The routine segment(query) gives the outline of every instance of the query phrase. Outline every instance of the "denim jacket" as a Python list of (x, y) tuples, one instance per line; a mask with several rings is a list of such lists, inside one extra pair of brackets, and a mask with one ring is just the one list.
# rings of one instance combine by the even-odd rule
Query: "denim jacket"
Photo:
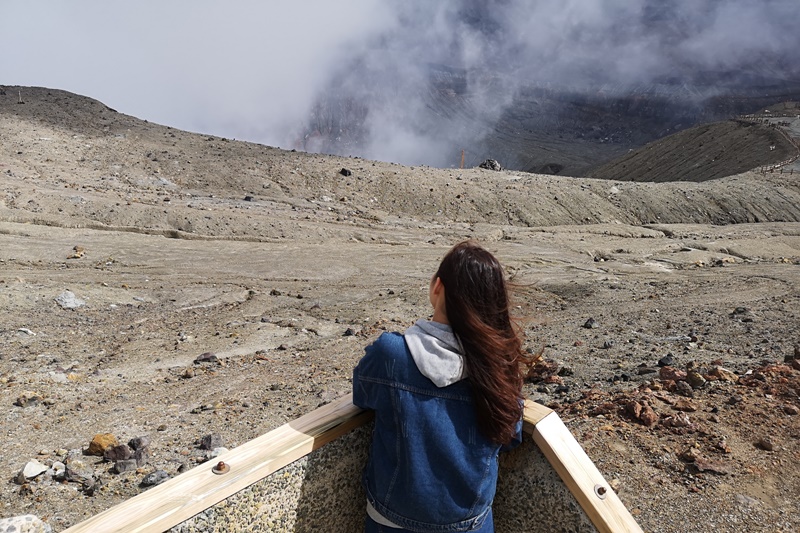
[[(358, 407), (375, 410), (375, 423), (369, 459), (363, 475), (363, 483), (369, 504), (382, 516), (404, 529), (421, 532), (453, 532), (468, 531), (480, 528), (489, 513), (495, 493), (498, 468), (497, 458), (501, 447), (483, 436), (478, 430), (469, 379), (462, 379), (441, 388), (420, 372), (402, 335), (395, 333), (384, 333), (366, 349), (366, 354), (354, 369), (353, 388), (353, 401)], [(521, 433), (521, 421), (518, 427), (518, 443)]]

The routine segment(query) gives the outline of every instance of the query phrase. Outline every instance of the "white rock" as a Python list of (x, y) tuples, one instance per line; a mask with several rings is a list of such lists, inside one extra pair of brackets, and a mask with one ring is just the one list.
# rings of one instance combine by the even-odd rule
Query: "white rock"
[(53, 477), (57, 479), (64, 479), (65, 475), (66, 468), (63, 462), (55, 461), (52, 465)]
[(52, 529), (50, 525), (45, 523), (37, 517), (29, 514), (4, 519), (0, 519), (0, 533), (51, 533)]
[(44, 472), (47, 471), (48, 467), (37, 460), (33, 459), (28, 462), (22, 470), (22, 474), (26, 479), (30, 479), (34, 478)]
[(83, 306), (87, 303), (75, 296), (75, 294), (67, 290), (62, 293), (57, 297), (55, 299), (56, 303), (65, 309), (75, 309)]

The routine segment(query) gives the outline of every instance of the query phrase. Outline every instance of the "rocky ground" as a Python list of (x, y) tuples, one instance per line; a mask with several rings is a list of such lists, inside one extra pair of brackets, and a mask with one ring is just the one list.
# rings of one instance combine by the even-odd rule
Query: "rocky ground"
[[(365, 345), (385, 330), (402, 330), (428, 313), (427, 282), (447, 248), (462, 239), (475, 238), (501, 258), (515, 286), (515, 310), (533, 352), (544, 347), (543, 361), (530, 372), (525, 393), (557, 410), (646, 531), (794, 531), (800, 527), (795, 505), (800, 493), (800, 352), (800, 175), (748, 173), (704, 183), (629, 183), (478, 170), (441, 170), (292, 152), (166, 128), (119, 114), (94, 101), (54, 90), (21, 88), (6, 88), (0, 98), (0, 296), (5, 317), (0, 327), (0, 402), (3, 406), (0, 517), (35, 513), (58, 531), (141, 491), (147, 476), (163, 470), (169, 477), (213, 454), (215, 446), (234, 447), (349, 391), (351, 372)], [(98, 433), (122, 444), (139, 437), (132, 460), (83, 454)]]

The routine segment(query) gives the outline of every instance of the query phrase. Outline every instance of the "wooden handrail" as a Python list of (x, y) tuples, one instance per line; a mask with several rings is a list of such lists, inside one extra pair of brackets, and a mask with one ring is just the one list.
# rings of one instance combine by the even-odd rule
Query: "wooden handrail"
[[(351, 393), (219, 456), (213, 461), (201, 465), (67, 529), (64, 533), (86, 533), (164, 531), (186, 520), (370, 420), (373, 413), (354, 407)], [(529, 434), (577, 500), (600, 533), (641, 533), (641, 529), (555, 412), (549, 408), (528, 400), (524, 407), (523, 430)], [(220, 460), (229, 466), (229, 471), (221, 475), (213, 474), (212, 469)]]

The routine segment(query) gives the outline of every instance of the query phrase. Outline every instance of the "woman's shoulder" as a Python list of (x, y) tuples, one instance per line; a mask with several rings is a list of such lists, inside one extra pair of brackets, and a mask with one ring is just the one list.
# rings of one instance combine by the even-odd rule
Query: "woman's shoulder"
[(398, 332), (383, 332), (370, 346), (371, 348), (379, 350), (389, 356), (394, 356), (405, 355), (406, 349), (406, 345), (405, 340), (402, 334)]

